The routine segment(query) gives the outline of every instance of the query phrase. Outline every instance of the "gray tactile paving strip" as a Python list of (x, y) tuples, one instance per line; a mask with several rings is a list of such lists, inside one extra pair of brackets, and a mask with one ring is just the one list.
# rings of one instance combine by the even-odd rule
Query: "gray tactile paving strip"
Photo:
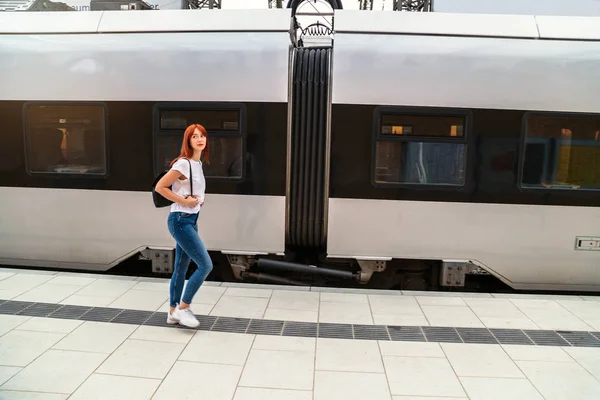
[(484, 328), (456, 328), (457, 331), (464, 343), (494, 344), (499, 344), (497, 340), (488, 329)]
[(515, 345), (534, 345), (533, 341), (523, 332), (521, 330), (513, 329), (490, 329), (490, 331), (498, 341), (500, 344)]
[(388, 330), (392, 341), (403, 341), (422, 342), (427, 341), (421, 327), (416, 326), (388, 326)]
[[(514, 344), (535, 346), (600, 347), (600, 332), (471, 328), (455, 327), (362, 325), (352, 324), (318, 323), (209, 316), (197, 315), (200, 324), (197, 330), (254, 334), (319, 338), (333, 338), (351, 340), (372, 340), (426, 342), (505, 344)], [(167, 327), (189, 329), (178, 325), (170, 325), (166, 323), (166, 312), (157, 312), (99, 307), (90, 307), (45, 303), (14, 301), (0, 299), (0, 314), (56, 318), (103, 322)]]
[(455, 328), (451, 327), (435, 327), (427, 326), (422, 328), (428, 342), (436, 342), (459, 343), (463, 343), (458, 333)]

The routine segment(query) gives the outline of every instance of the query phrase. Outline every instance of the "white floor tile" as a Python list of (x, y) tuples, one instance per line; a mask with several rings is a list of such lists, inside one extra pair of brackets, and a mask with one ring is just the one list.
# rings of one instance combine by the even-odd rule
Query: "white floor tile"
[(316, 371), (315, 376), (314, 399), (319, 400), (341, 399), (348, 400), (362, 400), (366, 399), (373, 400), (390, 400), (391, 398), (385, 374), (360, 373), (327, 371)]
[(239, 297), (223, 296), (218, 302), (209, 315), (243, 318), (262, 319), (265, 312), (269, 299), (261, 298)]
[(13, 300), (17, 297), (25, 293), (26, 291), (27, 290), (17, 289), (13, 290), (9, 289), (0, 289), (0, 299), (7, 300)]
[(53, 278), (53, 275), (41, 274), (34, 274), (18, 273), (0, 281), (0, 290), (19, 291), (25, 292), (30, 290), (48, 281)]
[(85, 322), (83, 321), (62, 319), (50, 318), (33, 317), (26, 322), (18, 326), (16, 329), (21, 330), (45, 332), (53, 332), (66, 334), (71, 332)]
[(0, 337), (6, 333), (28, 321), (32, 317), (27, 316), (7, 315), (0, 315)]
[(79, 306), (98, 307), (107, 307), (111, 303), (117, 299), (117, 296), (108, 297), (106, 296), (91, 296), (81, 295), (77, 293), (64, 299), (59, 304), (75, 305)]
[(437, 358), (397, 357), (383, 356), (387, 376), (391, 391), (393, 395), (412, 396), (443, 396), (466, 397), (466, 396), (458, 379), (449, 363), (447, 359)]
[(572, 358), (562, 349), (560, 347), (546, 346), (516, 345), (501, 345), (511, 358), (516, 361), (543, 361), (566, 362), (573, 362)]
[(417, 302), (422, 306), (466, 306), (465, 302), (462, 298), (458, 297), (449, 297), (427, 296), (416, 296)]
[(0, 365), (10, 366), (25, 367), (64, 337), (64, 334), (57, 333), (37, 332), (12, 330), (0, 338)]
[(501, 378), (485, 378), (463, 377), (460, 379), (468, 395), (471, 400), (504, 400), (508, 399), (513, 400), (545, 400), (527, 379)]
[(428, 396), (424, 397), (420, 396), (416, 397), (410, 396), (394, 396), (393, 395), (392, 400), (469, 400), (465, 397), (430, 397)]
[(46, 392), (68, 394), (74, 392), (80, 384), (84, 382), (89, 375), (104, 361), (106, 355), (94, 353), (88, 353), (71, 351), (49, 350), (16, 375), (3, 385), (2, 389)]
[(368, 304), (369, 300), (366, 294), (337, 293), (322, 292), (320, 297), (320, 301), (323, 302), (349, 303), (352, 304)]
[(385, 314), (404, 315), (421, 316), (423, 315), (420, 307), (415, 298), (411, 296), (400, 296), (378, 295), (368, 295), (369, 301), (373, 314)]
[(306, 352), (292, 352), (282, 351), (260, 350), (252, 349), (250, 353), (242, 374), (239, 384), (239, 386), (283, 389), (312, 390), (313, 386), (314, 366), (314, 355)]
[(111, 375), (93, 374), (83, 383), (68, 400), (102, 400), (106, 399), (117, 400), (146, 400), (150, 399), (160, 384), (161, 380), (153, 379), (128, 377)]
[(162, 293), (155, 291), (136, 290), (131, 289), (118, 298), (107, 307), (151, 311), (156, 311), (169, 297), (168, 291)]
[(53, 347), (57, 349), (102, 353), (111, 353), (133, 333), (137, 329), (137, 325), (106, 323), (90, 321), (86, 322), (69, 334), (62, 340)]
[(0, 366), (0, 386), (7, 381), (12, 377), (18, 373), (22, 368), (18, 367), (6, 366)]
[(15, 298), (14, 300), (19, 301), (53, 303), (57, 303), (65, 299), (80, 290), (83, 286), (55, 284), (46, 283), (34, 288)]
[[(342, 303), (326, 302), (320, 301), (319, 322), (330, 323), (362, 324), (369, 325), (373, 325), (373, 320), (370, 308), (368, 303)], [(322, 296), (325, 293), (321, 293)]]
[(223, 295), (227, 288), (222, 287), (208, 286), (207, 283), (209, 282), (205, 282), (200, 288), (194, 297), (193, 304), (204, 304), (215, 305), (220, 299)]
[(422, 343), (412, 342), (390, 341), (379, 341), (380, 350), (383, 356), (421, 357), (427, 357), (444, 358), (446, 357), (439, 344), (440, 343)]
[[(422, 313), (419, 315), (409, 315), (387, 314), (373, 314), (374, 324), (379, 325), (386, 325), (409, 326), (428, 326), (429, 322)], [(419, 313), (422, 311), (419, 308)]]
[(361, 340), (347, 340), (337, 339), (317, 338), (316, 366), (316, 370), (342, 371), (349, 372), (362, 372), (383, 373), (384, 369), (379, 348), (377, 341)]
[[(555, 300), (525, 299), (511, 299), (511, 301), (530, 319), (541, 329), (558, 330), (591, 330), (592, 328), (568, 310), (561, 306)], [(582, 299), (582, 304), (586, 304)]]
[(295, 351), (315, 353), (316, 339), (312, 338), (299, 337), (283, 336), (257, 335), (252, 346), (253, 349), (266, 350)]
[(581, 365), (588, 371), (593, 375), (600, 380), (600, 348), (567, 347), (563, 347), (564, 350)]
[(97, 280), (100, 276), (94, 277), (88, 277), (81, 275), (82, 276), (74, 275), (58, 275), (53, 278), (46, 283), (53, 284), (62, 284), (69, 285), (84, 286), (88, 285)]
[(300, 322), (318, 322), (318, 311), (295, 310), (285, 309), (279, 309), (268, 307), (265, 312), (264, 319), (277, 320), (291, 321)]
[(279, 290), (274, 290), (269, 303), (268, 309), (296, 310), (317, 312), (319, 308), (319, 302), (320, 294), (312, 292), (289, 291)]
[(127, 340), (104, 362), (97, 371), (98, 373), (158, 379), (163, 379), (167, 374), (181, 353), (185, 346), (184, 344), (176, 343), (155, 342), (134, 340)]
[(67, 400), (70, 395), (55, 394), (34, 392), (12, 391), (0, 390), (0, 399), (5, 400)]
[(238, 387), (233, 400), (313, 400), (313, 396), (312, 391), (291, 390), (279, 389), (264, 389), (260, 388)]
[(163, 327), (147, 326), (141, 326), (128, 338), (137, 340), (158, 341), (162, 342), (179, 343), (187, 344), (193, 337), (196, 331), (189, 329), (183, 329)]
[(600, 330), (600, 302), (594, 301), (574, 301), (558, 300), (557, 302), (595, 330)]
[(468, 306), (422, 306), (422, 309), (431, 326), (442, 326), (465, 327), (484, 327), (483, 324), (471, 310)]
[(16, 274), (12, 272), (6, 272), (0, 271), (0, 281), (8, 278), (14, 275)]
[(170, 281), (166, 280), (168, 281), (162, 282), (157, 282), (139, 281), (135, 286), (130, 289), (135, 290), (155, 291), (169, 294), (170, 285)]
[(532, 383), (547, 400), (564, 400), (569, 399), (586, 400), (596, 400), (600, 398), (600, 382), (596, 379), (580, 365), (576, 363), (537, 361), (517, 361), (518, 366), (520, 367)]
[(179, 358), (182, 361), (187, 361), (213, 363), (221, 364), (238, 365), (243, 366), (246, 360), (254, 339), (253, 335), (231, 333), (202, 331), (197, 331), (195, 335), (185, 349)]
[(456, 373), (459, 377), (491, 377), (514, 378), (525, 378), (515, 364), (505, 352), (500, 345), (486, 344), (469, 344), (441, 343), (441, 346), (454, 369)]
[(86, 286), (77, 293), (78, 295), (85, 296), (114, 297), (118, 297), (122, 295), (127, 291), (137, 284), (137, 282), (132, 280), (127, 280), (107, 279), (103, 277)]
[(506, 329), (541, 329), (535, 323), (525, 316), (521, 318), (491, 317), (485, 317), (479, 316), (479, 318), (487, 328)]
[(221, 400), (231, 400), (233, 396), (242, 370), (241, 366), (224, 365), (216, 364), (207, 364), (177, 361), (159, 388), (152, 400), (196, 400), (200, 399)]
[(490, 328), (509, 329), (539, 329), (537, 325), (532, 321), (522, 312), (508, 299), (490, 299), (468, 298), (464, 300), (486, 327)]
[(234, 287), (230, 287), (225, 290), (224, 296), (243, 297), (266, 298), (270, 298), (272, 294), (273, 290), (260, 289), (240, 288)]

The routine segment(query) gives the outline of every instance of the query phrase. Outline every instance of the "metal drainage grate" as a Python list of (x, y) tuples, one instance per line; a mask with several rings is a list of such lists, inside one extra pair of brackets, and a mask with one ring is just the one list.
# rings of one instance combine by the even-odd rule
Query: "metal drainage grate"
[(422, 330), (421, 327), (415, 326), (388, 326), (389, 335), (392, 341), (406, 341), (425, 342), (426, 339)]
[(354, 325), (354, 339), (373, 340), (384, 340), (389, 341), (390, 339), (386, 326), (370, 325)]
[(285, 321), (283, 331), (283, 336), (289, 336), (312, 337), (317, 337), (317, 324), (315, 323), (298, 322), (290, 321)]
[(567, 341), (573, 346), (578, 347), (600, 347), (600, 341), (589, 332), (575, 331), (557, 331), (558, 334)]
[(143, 325), (146, 320), (151, 317), (154, 313), (149, 311), (129, 310), (125, 310), (118, 315), (110, 322), (117, 323), (128, 324)]
[(469, 343), (492, 344), (498, 344), (498, 342), (489, 330), (485, 328), (459, 328), (455, 328), (462, 339), (464, 343)]
[(34, 303), (29, 302), (13, 301), (7, 301), (2, 304), (0, 304), (0, 314), (5, 314), (14, 315), (18, 313), (28, 307), (32, 306)]
[(455, 328), (451, 327), (431, 327), (422, 327), (424, 333), (426, 337), (428, 342), (440, 342), (459, 343), (463, 343)]
[(80, 317), (91, 309), (91, 307), (79, 306), (73, 306), (69, 305), (63, 307), (48, 315), (49, 318), (66, 319), (79, 319)]
[[(359, 325), (331, 323), (318, 323), (238, 318), (197, 315), (200, 325), (196, 330), (287, 336), (373, 340), (411, 341), (418, 342), (480, 343), (555, 346), (600, 347), (600, 332), (533, 330), (473, 328), (454, 327)], [(166, 324), (167, 313), (99, 307), (92, 307), (4, 300), (0, 299), (0, 314), (31, 316), (141, 325), (171, 327), (190, 329), (177, 325)]]
[(211, 330), (212, 331), (226, 332), (233, 333), (245, 333), (248, 326), (250, 322), (250, 319), (238, 318), (222, 317), (218, 317)]
[(268, 320), (251, 320), (250, 324), (247, 330), (247, 334), (270, 335), (275, 335), (280, 336), (282, 332), (284, 321)]
[(493, 334), (500, 344), (521, 345), (532, 345), (534, 344), (532, 340), (520, 330), (508, 329), (489, 329), (492, 334)]
[(318, 323), (318, 337), (321, 338), (351, 339), (353, 339), (352, 325), (345, 324), (323, 323)]
[(568, 343), (554, 331), (544, 330), (523, 330), (532, 340), (536, 345), (545, 346), (569, 346), (569, 343)]
[(46, 317), (50, 314), (64, 306), (60, 304), (40, 303), (36, 303), (28, 307), (17, 313), (17, 315), (21, 315), (37, 317)]

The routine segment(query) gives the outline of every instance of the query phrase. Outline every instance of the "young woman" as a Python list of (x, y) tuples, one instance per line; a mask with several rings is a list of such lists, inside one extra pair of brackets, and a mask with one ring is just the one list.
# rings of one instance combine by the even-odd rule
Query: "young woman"
[[(196, 327), (200, 324), (189, 307), (194, 296), (212, 269), (213, 265), (209, 255), (199, 236), (197, 224), (198, 214), (204, 201), (205, 189), (206, 185), (202, 167), (201, 156), (204, 151), (204, 159), (208, 161), (207, 134), (205, 128), (198, 124), (192, 124), (184, 132), (180, 155), (171, 162), (171, 168), (158, 182), (155, 189), (159, 194), (173, 202), (168, 219), (168, 227), (177, 244), (175, 253), (174, 270), (170, 285), (170, 308), (167, 318), (167, 324), (179, 324), (190, 327)], [(194, 260), (198, 268), (190, 278), (182, 297), (183, 288), (190, 259)], [(190, 171), (192, 176), (192, 180), (190, 185)]]

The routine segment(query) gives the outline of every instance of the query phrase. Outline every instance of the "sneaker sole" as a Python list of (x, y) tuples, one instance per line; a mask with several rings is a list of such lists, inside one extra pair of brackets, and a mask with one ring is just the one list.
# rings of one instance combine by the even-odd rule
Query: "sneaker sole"
[(199, 322), (193, 323), (192, 324), (184, 323), (181, 321), (179, 321), (179, 324), (190, 328), (195, 328), (199, 326), (200, 324)]

